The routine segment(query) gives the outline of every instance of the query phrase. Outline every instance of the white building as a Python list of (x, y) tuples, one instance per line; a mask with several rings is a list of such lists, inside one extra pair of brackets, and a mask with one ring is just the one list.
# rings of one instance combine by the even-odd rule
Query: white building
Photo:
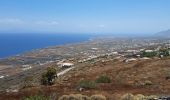
[(22, 69), (23, 71), (28, 70), (32, 68), (32, 66), (28, 65), (22, 65)]
[(4, 78), (4, 76), (0, 76), (0, 79)]
[(62, 64), (58, 67), (67, 68), (69, 68), (73, 66), (75, 64), (71, 63), (60, 63)]
[(153, 52), (153, 50), (145, 50), (145, 52)]

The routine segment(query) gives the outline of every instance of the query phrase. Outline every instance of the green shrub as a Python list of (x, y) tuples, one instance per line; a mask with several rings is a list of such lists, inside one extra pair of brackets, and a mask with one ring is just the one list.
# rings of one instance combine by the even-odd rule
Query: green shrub
[(78, 84), (78, 88), (92, 89), (94, 89), (96, 87), (96, 83), (92, 81), (88, 80), (81, 80)]
[(106, 97), (102, 95), (92, 95), (90, 99), (91, 100), (106, 100)]
[(168, 56), (169, 56), (169, 50), (164, 48), (165, 49), (160, 49), (159, 52), (160, 52), (159, 55)]
[(48, 67), (46, 72), (42, 74), (41, 80), (41, 84), (46, 85), (50, 85), (54, 84), (55, 80), (56, 70), (54, 67)]
[(111, 83), (111, 81), (110, 77), (106, 76), (107, 75), (103, 75), (101, 76), (96, 79), (96, 83)]
[(124, 95), (121, 97), (121, 100), (134, 100), (134, 95), (130, 93), (128, 93)]
[(30, 96), (23, 99), (24, 100), (49, 100), (49, 98), (42, 95), (36, 95), (34, 96)]
[(153, 57), (157, 55), (157, 52), (153, 51), (154, 52), (147, 52), (143, 51), (142, 54), (143, 57)]

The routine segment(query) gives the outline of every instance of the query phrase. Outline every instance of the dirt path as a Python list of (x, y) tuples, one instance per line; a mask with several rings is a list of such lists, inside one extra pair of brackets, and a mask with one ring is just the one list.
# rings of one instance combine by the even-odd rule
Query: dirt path
[(71, 70), (75, 68), (76, 67), (72, 67), (68, 68), (58, 73), (57, 74), (58, 77), (65, 74), (66, 73)]

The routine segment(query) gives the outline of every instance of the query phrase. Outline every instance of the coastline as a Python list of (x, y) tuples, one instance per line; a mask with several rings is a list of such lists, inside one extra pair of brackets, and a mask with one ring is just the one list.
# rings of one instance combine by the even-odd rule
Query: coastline
[[(27, 37), (23, 37), (27, 39), (24, 41), (27, 41), (29, 40), (29, 37), (34, 38), (33, 42), (38, 42), (36, 43), (31, 43), (31, 40), (29, 44), (28, 42), (24, 43), (26, 44), (25, 46), (23, 41), (23, 43), (11, 43), (16, 41), (18, 37), (10, 37), (12, 36), (8, 37), (12, 39), (2, 40), (1, 40), (2, 42), (0, 43), (0, 47), (4, 49), (1, 50), (0, 59), (0, 60), (2, 59), (6, 59), (12, 57), (20, 56), (25, 54), (29, 52), (33, 52), (39, 50), (53, 47), (60, 46), (64, 46), (78, 44), (83, 42), (87, 42), (90, 41), (93, 36), (88, 34), (89, 35), (83, 35), (83, 36), (75, 34), (68, 34), (66, 37), (64, 33), (62, 37), (62, 35), (58, 35), (54, 34), (55, 35), (51, 35), (51, 36), (46, 38), (44, 34), (41, 38), (40, 40), (38, 36), (35, 37), (35, 35)], [(13, 45), (14, 47), (16, 44), (16, 46), (13, 50)], [(8, 35), (7, 34), (5, 38), (7, 38)], [(22, 38), (23, 38), (21, 34), (20, 38)], [(49, 39), (53, 38), (52, 39), (52, 40)], [(17, 41), (20, 42), (20, 40)], [(30, 46), (33, 45), (32, 47)], [(20, 39), (22, 40), (24, 39)], [(40, 43), (41, 42), (43, 43)]]

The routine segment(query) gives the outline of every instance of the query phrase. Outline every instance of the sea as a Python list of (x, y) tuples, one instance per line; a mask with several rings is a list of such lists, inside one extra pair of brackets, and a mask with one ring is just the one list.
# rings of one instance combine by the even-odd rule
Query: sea
[(6, 34), (0, 33), (0, 59), (5, 58), (12, 56), (18, 55), (19, 54), (23, 54), (23, 53), (31, 51), (31, 50), (43, 48), (51, 46), (63, 45), (68, 44), (77, 43), (85, 41), (87, 41), (93, 36), (89, 34), (70, 34), (72, 33), (64, 34), (47, 34), (31, 33), (21, 33), (17, 34), (17, 33)]

